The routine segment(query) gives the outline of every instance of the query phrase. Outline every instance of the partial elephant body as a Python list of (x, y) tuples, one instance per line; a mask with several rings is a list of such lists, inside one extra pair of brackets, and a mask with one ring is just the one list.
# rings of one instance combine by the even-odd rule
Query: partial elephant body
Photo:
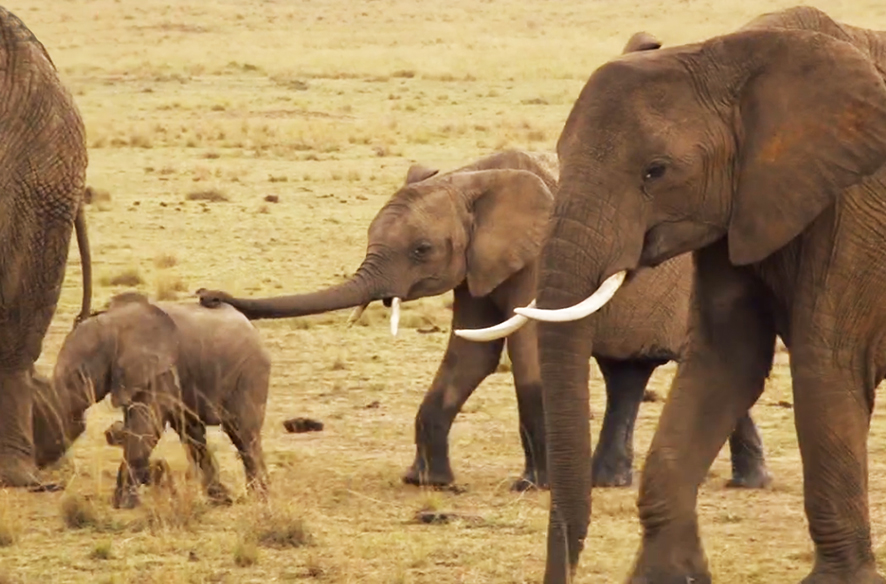
[[(217, 500), (230, 501), (226, 490), (219, 480), (216, 463), (206, 444), (205, 425), (221, 425), (237, 449), (243, 462), (249, 488), (264, 493), (268, 476), (263, 461), (260, 432), (264, 420), (270, 373), (270, 359), (261, 342), (259, 333), (241, 313), (228, 306), (210, 309), (201, 306), (149, 301), (141, 295), (130, 293), (113, 298), (109, 309), (84, 321), (67, 336), (55, 368), (53, 409), (63, 415), (34, 425), (43, 431), (34, 437), (42, 460), (56, 458), (83, 430), (82, 415), (89, 406), (110, 394), (113, 405), (124, 407), (123, 438), (124, 460), (120, 468), (114, 505), (128, 507), (138, 504), (137, 487), (150, 479), (149, 456), (167, 423), (180, 435), (192, 461), (200, 469), (208, 494)], [(65, 434), (62, 448), (52, 440), (61, 433)]]
[(804, 503), (815, 551), (814, 565), (804, 584), (884, 584), (872, 550), (867, 488), (867, 438), (876, 388), (886, 375), (886, 305), (883, 300), (886, 270), (881, 258), (886, 239), (886, 34), (840, 24), (814, 8), (800, 7), (760, 17), (741, 30), (700, 43), (619, 57), (595, 71), (578, 97), (558, 141), (561, 175), (551, 233), (540, 256), (536, 309), (518, 310), (520, 316), (545, 321), (538, 324), (541, 377), (545, 387), (551, 497), (545, 584), (565, 584), (576, 568), (590, 520), (590, 483), (587, 476), (587, 358), (596, 347), (600, 318), (584, 311), (581, 321), (571, 317), (597, 298), (600, 286), (692, 251), (695, 272), (689, 306), (687, 343), (644, 466), (638, 504), (644, 539), (629, 581), (639, 583), (712, 582), (698, 532), (697, 489), (730, 432), (761, 394), (772, 365), (777, 334), (789, 349), (796, 425), (804, 473)]
[[(87, 162), (84, 126), (71, 95), (62, 85), (52, 62), (44, 48), (19, 19), (0, 7), (0, 67), (6, 72), (0, 79), (0, 100), (3, 104), (0, 120), (3, 134), (0, 144), (0, 281), (0, 484), (12, 486), (37, 486), (32, 438), (33, 397), (42, 381), (34, 379), (33, 364), (41, 353), (43, 340), (55, 311), (61, 290), (74, 220), (83, 225), (81, 208)], [(83, 313), (89, 310), (85, 284)], [(89, 276), (84, 263), (84, 279)]]
[[(268, 299), (241, 299), (203, 290), (201, 301), (208, 305), (229, 303), (251, 318), (280, 318), (351, 306), (363, 306), (376, 299), (412, 299), (454, 291), (452, 330), (488, 326), (533, 299), (538, 251), (545, 236), (557, 180), (557, 159), (553, 154), (504, 151), (445, 174), (417, 164), (408, 169), (406, 183), (380, 211), (370, 226), (367, 258), (352, 281), (326, 291)], [(594, 482), (601, 486), (626, 486), (632, 483), (633, 428), (648, 379), (656, 367), (680, 357), (684, 340), (692, 267), (690, 257), (676, 258), (653, 270), (641, 271), (616, 300), (601, 312), (593, 354), (601, 368), (607, 388), (607, 408), (594, 461)], [(409, 484), (447, 485), (455, 480), (450, 464), (448, 436), (455, 417), (477, 386), (498, 367), (504, 342), (474, 343), (451, 334), (443, 359), (415, 418), (416, 458), (402, 479)], [(512, 334), (507, 343), (517, 395), (525, 468), (514, 488), (547, 487), (544, 414), (534, 325)], [(749, 416), (738, 426), (733, 441), (734, 485), (760, 487), (768, 482), (760, 439)], [(650, 47), (649, 39), (639, 39), (642, 46)]]

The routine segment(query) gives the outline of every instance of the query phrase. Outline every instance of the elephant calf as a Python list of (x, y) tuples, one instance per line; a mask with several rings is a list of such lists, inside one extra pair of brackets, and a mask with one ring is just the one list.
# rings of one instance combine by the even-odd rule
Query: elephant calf
[(124, 407), (123, 431), (120, 438), (124, 452), (114, 496), (114, 506), (130, 508), (138, 504), (137, 486), (150, 482), (149, 456), (168, 422), (186, 445), (190, 457), (202, 473), (207, 495), (219, 502), (230, 502), (228, 492), (219, 480), (216, 462), (206, 446), (205, 425), (221, 425), (236, 447), (243, 462), (249, 489), (264, 493), (268, 480), (263, 458), (260, 434), (264, 419), (270, 372), (270, 359), (251, 323), (234, 308), (208, 309), (201, 306), (149, 301), (138, 293), (125, 293), (112, 298), (109, 309), (83, 321), (65, 339), (54, 370), (53, 390), (39, 399), (35, 427), (35, 442), (41, 462), (57, 459), (84, 428), (83, 412), (110, 392), (112, 405)]

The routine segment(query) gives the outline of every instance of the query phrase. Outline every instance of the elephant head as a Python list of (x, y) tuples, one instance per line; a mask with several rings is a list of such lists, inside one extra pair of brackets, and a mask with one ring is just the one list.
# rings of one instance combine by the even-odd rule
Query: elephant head
[(743, 266), (763, 261), (799, 235), (850, 186), (859, 183), (886, 162), (886, 90), (882, 74), (867, 55), (848, 42), (814, 31), (759, 26), (691, 45), (622, 55), (593, 72), (568, 117), (557, 144), (561, 170), (550, 235), (540, 256), (536, 309), (517, 309), (518, 314), (539, 320), (539, 347), (545, 402), (551, 506), (545, 583), (567, 582), (577, 563), (590, 519), (590, 453), (588, 419), (588, 365), (592, 340), (590, 314), (615, 294), (619, 284), (637, 270), (725, 240), (732, 265)]
[(82, 321), (65, 338), (54, 369), (52, 383), (38, 383), (34, 413), (34, 434), (36, 458), (40, 467), (58, 460), (72, 443), (85, 429), (84, 415), (86, 410), (109, 394), (115, 407), (129, 405), (138, 391), (148, 388), (156, 377), (174, 367), (178, 351), (177, 329), (170, 317), (140, 294), (126, 293), (112, 298), (106, 311), (100, 312)]
[[(407, 171), (406, 182), (379, 211), (369, 226), (366, 256), (355, 275), (345, 283), (313, 293), (262, 299), (239, 299), (222, 292), (200, 290), (201, 302), (209, 307), (225, 301), (252, 319), (294, 317), (352, 307), (361, 310), (372, 301), (381, 300), (387, 305), (444, 293), (465, 282), (472, 296), (484, 296), (536, 258), (545, 234), (556, 181), (532, 156), (521, 152), (502, 152), (451, 173), (438, 175), (436, 171), (416, 164)], [(396, 309), (391, 320), (395, 325)]]

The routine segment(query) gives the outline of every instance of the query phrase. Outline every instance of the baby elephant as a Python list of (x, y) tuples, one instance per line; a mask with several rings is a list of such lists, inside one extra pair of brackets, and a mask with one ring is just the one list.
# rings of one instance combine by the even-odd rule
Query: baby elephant
[(205, 425), (221, 425), (236, 447), (243, 462), (249, 489), (264, 494), (268, 482), (263, 458), (260, 433), (264, 419), (271, 362), (253, 325), (235, 309), (227, 306), (210, 309), (200, 306), (151, 301), (137, 293), (125, 293), (112, 298), (108, 310), (83, 321), (66, 337), (54, 371), (54, 384), (60, 407), (76, 410), (64, 418), (80, 421), (86, 408), (110, 393), (112, 405), (125, 409), (122, 432), (117, 433), (124, 452), (114, 496), (114, 507), (132, 508), (138, 504), (138, 485), (151, 483), (149, 457), (167, 423), (179, 434), (193, 463), (200, 469), (208, 496), (218, 502), (230, 502), (230, 496), (219, 480), (216, 462), (206, 446)]

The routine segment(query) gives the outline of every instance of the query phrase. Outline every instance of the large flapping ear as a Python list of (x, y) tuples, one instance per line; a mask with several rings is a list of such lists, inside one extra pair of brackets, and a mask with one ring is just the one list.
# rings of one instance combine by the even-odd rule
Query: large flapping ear
[(886, 160), (886, 86), (874, 63), (851, 44), (821, 33), (799, 30), (773, 29), (743, 31), (708, 41), (701, 49), (712, 57), (711, 67), (729, 74), (736, 75), (727, 91), (737, 100), (738, 150), (736, 185), (728, 233), (730, 259), (736, 266), (761, 261), (798, 235), (848, 187), (857, 184), (876, 171)]
[(179, 347), (179, 335), (174, 321), (160, 308), (148, 302), (129, 302), (118, 304), (113, 303), (106, 316), (113, 323), (116, 345), (116, 355), (113, 378), (112, 400), (125, 406), (132, 392), (142, 389), (147, 389), (159, 376), (172, 370), (177, 362)]
[(622, 53), (624, 54), (634, 52), (660, 49), (662, 45), (661, 41), (649, 33), (645, 32), (637, 32), (630, 38), (624, 47)]
[(405, 184), (408, 185), (415, 183), (420, 182), (436, 175), (440, 171), (437, 169), (432, 169), (419, 164), (413, 164), (408, 168)]
[(471, 237), (467, 252), (467, 283), (471, 294), (476, 297), (486, 296), (504, 281), (536, 258), (546, 237), (549, 217), (553, 203), (553, 195), (539, 176), (529, 171), (508, 169), (458, 173), (452, 176), (452, 185), (466, 195), (472, 220)]

